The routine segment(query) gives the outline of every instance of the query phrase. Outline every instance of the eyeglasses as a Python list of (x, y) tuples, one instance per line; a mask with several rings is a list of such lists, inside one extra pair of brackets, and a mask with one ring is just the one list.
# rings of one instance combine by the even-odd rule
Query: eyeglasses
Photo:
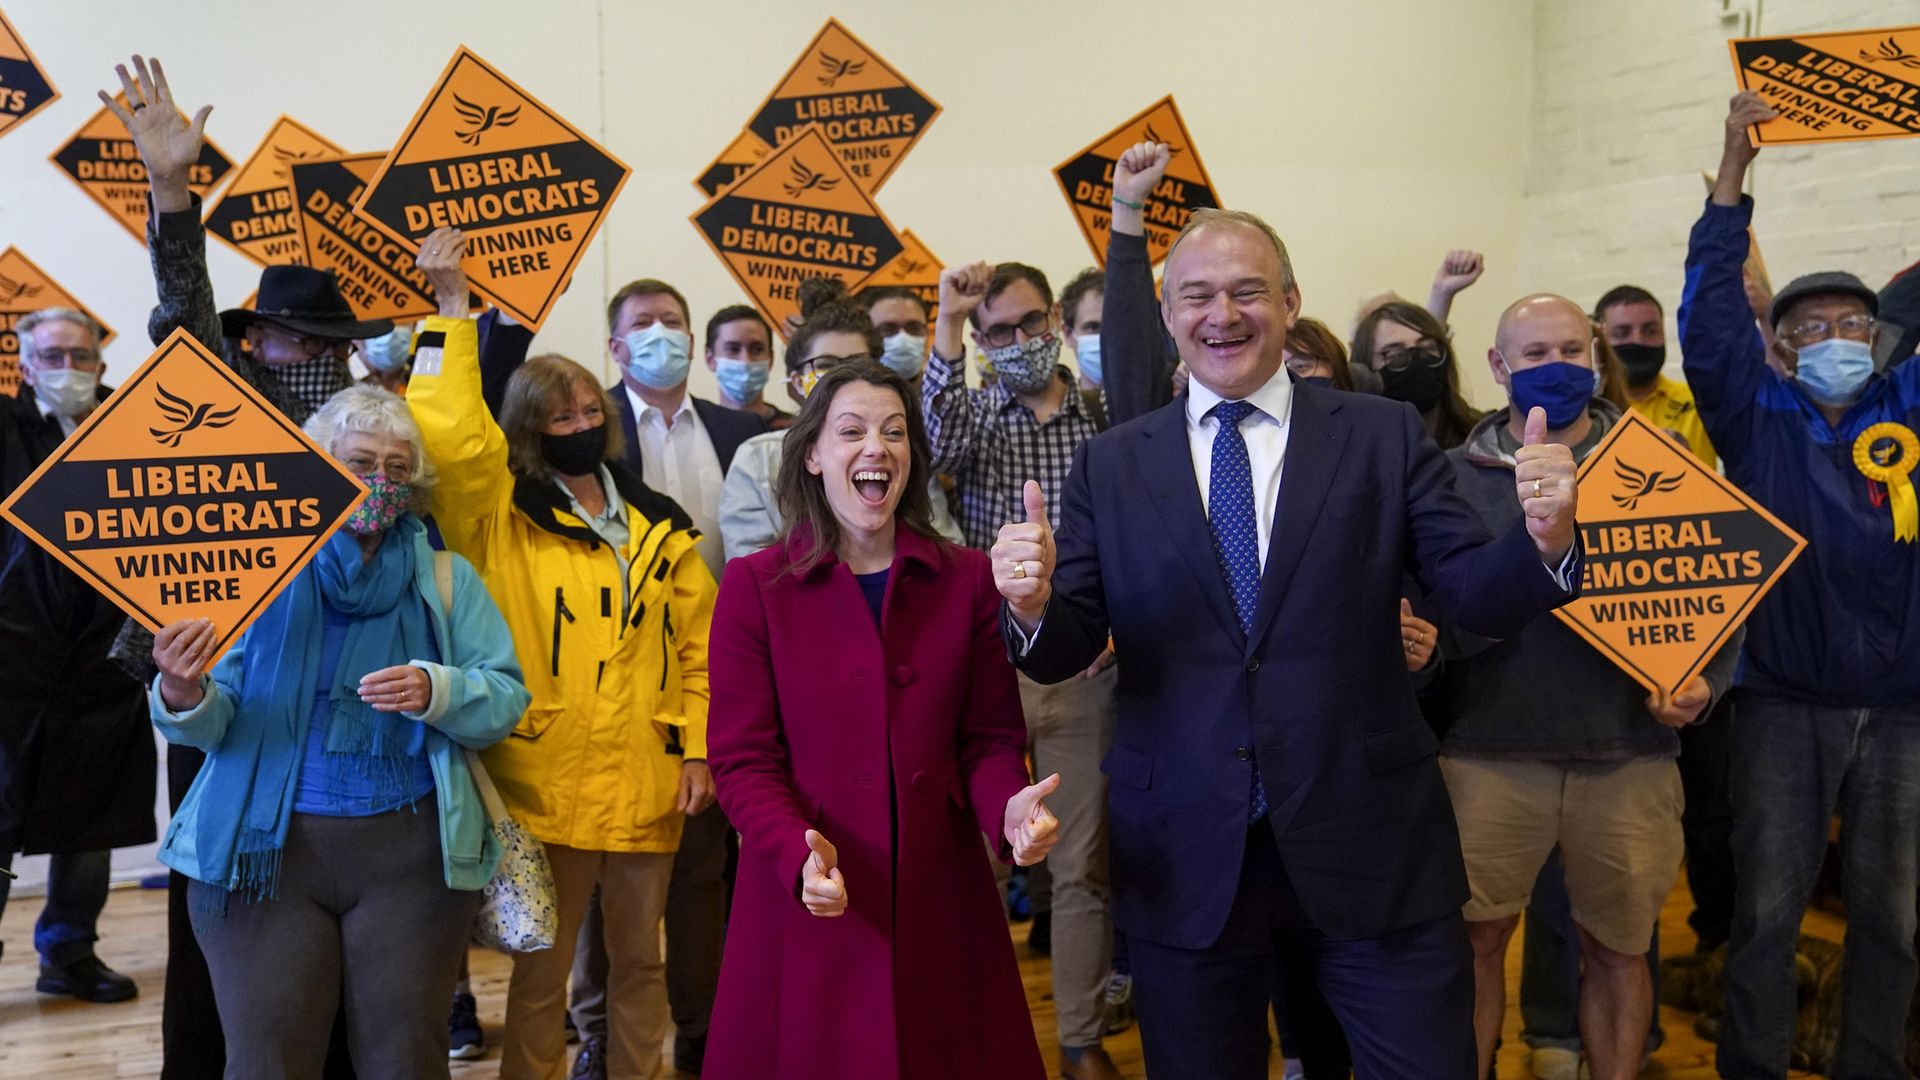
[(331, 338), (297, 334), (273, 325), (263, 323), (259, 326), (263, 333), (276, 337), (302, 351), (310, 360), (329, 353), (339, 358), (344, 358), (353, 352), (356, 343), (350, 339)]
[(926, 337), (928, 330), (927, 323), (921, 319), (904, 322), (882, 322), (875, 324), (876, 331), (884, 338), (889, 338), (901, 333), (905, 333), (917, 337)]
[(1051, 316), (1048, 311), (1041, 309), (1030, 312), (1016, 324), (996, 324), (986, 327), (981, 334), (982, 338), (989, 347), (1002, 348), (1015, 343), (1016, 331), (1030, 340), (1046, 333), (1051, 327)]
[(1410, 348), (1398, 345), (1391, 345), (1380, 350), (1379, 355), (1384, 369), (1397, 372), (1405, 371), (1415, 367), (1438, 368), (1446, 364), (1446, 351), (1437, 344), (1421, 344)]
[(380, 471), (386, 478), (397, 483), (408, 483), (413, 478), (414, 470), (412, 464), (396, 461), (383, 463), (362, 455), (353, 455), (341, 463), (356, 476), (370, 476)]
[(1288, 370), (1297, 376), (1304, 378), (1312, 376), (1324, 366), (1331, 367), (1329, 362), (1310, 354), (1294, 352), (1290, 350), (1285, 355), (1285, 364)]
[(102, 362), (97, 349), (82, 347), (65, 348), (51, 347), (35, 349), (29, 365), (38, 370), (49, 370), (64, 367), (68, 367), (78, 370), (97, 370)]
[(1838, 336), (1845, 339), (1857, 341), (1869, 341), (1877, 321), (1871, 316), (1860, 314), (1846, 316), (1832, 322), (1817, 319), (1804, 322), (1786, 332), (1783, 336), (1790, 345), (1798, 349)]

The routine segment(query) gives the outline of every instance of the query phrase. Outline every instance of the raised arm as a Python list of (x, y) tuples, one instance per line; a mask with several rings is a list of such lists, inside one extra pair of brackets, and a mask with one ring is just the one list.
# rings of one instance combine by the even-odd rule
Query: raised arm
[(1479, 252), (1463, 249), (1450, 250), (1444, 257), (1431, 287), (1426, 309), (1443, 325), (1448, 323), (1452, 304), (1457, 294), (1472, 286), (1480, 277), (1484, 269), (1484, 256)]
[(924, 419), (931, 450), (932, 472), (953, 473), (964, 467), (976, 450), (977, 434), (984, 425), (979, 394), (967, 388), (964, 340), (968, 317), (982, 302), (992, 269), (983, 261), (945, 268), (939, 280), (939, 308), (933, 345), (922, 383)]
[(1124, 152), (1115, 167), (1111, 226), (1106, 263), (1106, 288), (1103, 295), (1101, 344), (1105, 360), (1103, 387), (1110, 421), (1117, 426), (1171, 401), (1177, 357), (1168, 347), (1154, 286), (1143, 215), (1144, 202), (1164, 175), (1170, 155), (1165, 143), (1140, 143)]
[(1757, 329), (1743, 273), (1750, 246), (1751, 200), (1741, 193), (1746, 173), (1758, 150), (1750, 143), (1748, 127), (1777, 115), (1755, 92), (1745, 91), (1732, 98), (1723, 133), (1723, 153), (1713, 192), (1689, 237), (1684, 293), (1677, 314), (1685, 373), (1716, 451), (1732, 465), (1747, 453), (1756, 403), (1762, 389), (1779, 378), (1766, 366), (1766, 345)]

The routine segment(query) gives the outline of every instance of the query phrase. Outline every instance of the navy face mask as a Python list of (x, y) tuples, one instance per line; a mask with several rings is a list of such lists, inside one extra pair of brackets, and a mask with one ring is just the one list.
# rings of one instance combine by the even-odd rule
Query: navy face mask
[(1535, 407), (1544, 408), (1549, 430), (1558, 430), (1570, 426), (1586, 411), (1588, 403), (1598, 390), (1598, 374), (1594, 369), (1566, 362), (1552, 362), (1517, 370), (1508, 365), (1510, 399), (1523, 417)]

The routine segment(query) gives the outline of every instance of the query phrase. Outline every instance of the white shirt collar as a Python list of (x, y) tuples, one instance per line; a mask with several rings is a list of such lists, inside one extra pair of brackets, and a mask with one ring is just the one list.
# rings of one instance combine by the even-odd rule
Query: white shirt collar
[[(1244, 399), (1272, 421), (1284, 424), (1289, 420), (1293, 391), (1289, 373), (1283, 364), (1265, 384)], [(1189, 426), (1198, 427), (1213, 408), (1225, 399), (1201, 383), (1196, 377), (1189, 381), (1186, 410)]]
[[(629, 385), (625, 388), (635, 412), (636, 421), (643, 423), (652, 418), (659, 418), (667, 427), (667, 415), (640, 397)], [(683, 390), (679, 404), (671, 415), (672, 424), (676, 424), (683, 418), (694, 415), (694, 411), (691, 404), (691, 395)]]

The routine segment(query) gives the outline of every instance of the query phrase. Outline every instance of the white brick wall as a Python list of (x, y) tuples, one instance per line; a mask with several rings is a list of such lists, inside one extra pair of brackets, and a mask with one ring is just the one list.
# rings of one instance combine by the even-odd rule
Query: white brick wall
[[(1534, 64), (1520, 279), (1525, 287), (1562, 293), (1587, 306), (1612, 285), (1632, 281), (1656, 293), (1671, 315), (1680, 298), (1687, 233), (1705, 197), (1700, 171), (1717, 167), (1727, 100), (1737, 90), (1725, 40), (1739, 36), (1907, 25), (1920, 21), (1915, 4), (1867, 0), (1536, 0)], [(1802, 272), (1849, 269), (1875, 288), (1920, 256), (1920, 140), (1906, 139), (1852, 145), (1766, 149), (1751, 168), (1756, 234), (1776, 287)]]

